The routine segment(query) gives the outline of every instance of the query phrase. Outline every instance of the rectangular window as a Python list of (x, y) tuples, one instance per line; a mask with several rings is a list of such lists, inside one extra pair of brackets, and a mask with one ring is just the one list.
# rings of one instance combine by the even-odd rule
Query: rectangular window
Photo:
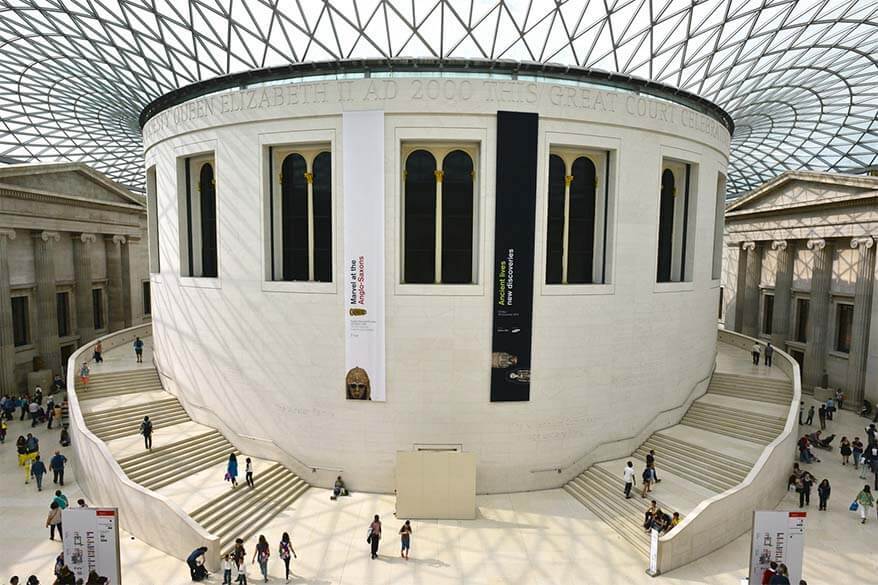
[(763, 298), (762, 317), (762, 333), (766, 335), (772, 335), (773, 310), (774, 295), (770, 294), (764, 294)]
[(852, 327), (853, 315), (854, 309), (853, 305), (840, 303), (837, 305), (836, 324), (836, 339), (835, 350), (844, 353), (849, 353), (851, 345)]
[(104, 328), (104, 312), (103, 293), (103, 289), (99, 288), (94, 288), (92, 291), (93, 313), (93, 325), (95, 330), (100, 330)]
[(695, 233), (695, 187), (697, 183), (694, 164), (665, 158), (663, 160), (659, 191), (657, 282), (686, 282), (692, 280), (694, 253), (690, 234)]
[(723, 174), (719, 174), (717, 180), (714, 232), (714, 241), (712, 267), (712, 279), (716, 280), (721, 278), (723, 241), (724, 233), (724, 215), (726, 184), (726, 178)]
[(724, 294), (724, 287), (720, 285), (719, 290), (719, 297), (718, 316), (718, 320), (723, 320)]
[(70, 321), (69, 298), (70, 296), (68, 292), (61, 292), (56, 293), (57, 315), (58, 331), (59, 337), (66, 337), (70, 335)]
[(796, 302), (796, 336), (795, 340), (803, 343), (807, 342), (807, 335), (809, 311), (809, 299), (798, 298)]
[(269, 146), (269, 186), (268, 195), (269, 233), (269, 279), (275, 281), (296, 281), (333, 282), (332, 257), (333, 252), (332, 189), (333, 183), (332, 156), (329, 144), (309, 144), (298, 146)]
[(143, 281), (142, 284), (143, 313), (145, 315), (151, 315), (151, 287), (149, 281)]
[(181, 271), (183, 276), (213, 278), (218, 276), (217, 202), (215, 164), (213, 154), (182, 158), (178, 169), (181, 195), (180, 207)]
[(549, 175), (546, 232), (546, 284), (602, 284), (606, 282), (609, 196), (609, 152), (557, 147), (552, 147), (548, 164)]
[(148, 221), (149, 249), (149, 264), (151, 273), (161, 273), (160, 252), (160, 243), (158, 211), (156, 176), (156, 168), (153, 164), (147, 171), (146, 178), (146, 186)]
[(13, 337), (14, 347), (28, 345), (30, 341), (29, 304), (29, 300), (27, 296), (16, 296), (11, 298), (13, 327)]

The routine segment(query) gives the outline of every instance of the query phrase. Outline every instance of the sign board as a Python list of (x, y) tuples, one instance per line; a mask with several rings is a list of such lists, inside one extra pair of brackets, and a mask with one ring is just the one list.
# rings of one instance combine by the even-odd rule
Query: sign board
[(657, 529), (653, 528), (650, 533), (650, 542), (649, 565), (648, 574), (652, 576), (656, 576), (659, 574), (658, 567), (658, 556), (659, 532)]
[(116, 508), (67, 508), (62, 513), (63, 535), (63, 550), (65, 562), (77, 579), (88, 580), (89, 572), (94, 571), (100, 576), (107, 577), (109, 585), (117, 585), (121, 583), (118, 511)]
[(802, 575), (806, 513), (789, 511), (754, 511), (749, 576), (750, 583), (761, 583), (763, 574), (772, 561), (786, 565), (789, 573), (788, 577), (791, 583), (798, 583)]

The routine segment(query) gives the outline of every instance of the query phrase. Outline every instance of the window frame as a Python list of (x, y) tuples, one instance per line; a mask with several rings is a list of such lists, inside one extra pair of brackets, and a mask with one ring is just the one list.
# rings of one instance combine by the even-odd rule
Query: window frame
[(724, 227), (725, 209), (725, 195), (727, 188), (727, 176), (722, 172), (718, 172), (717, 176), (716, 197), (713, 232), (714, 236), (712, 261), (711, 268), (711, 279), (715, 281), (721, 280), (722, 276), (723, 252), (725, 231)]
[[(760, 336), (769, 337), (773, 334), (773, 321), (775, 293), (774, 290), (767, 290), (763, 289), (761, 296), (759, 314), (760, 319), (759, 324), (760, 332)], [(768, 321), (768, 326), (766, 329), (766, 318), (770, 315), (766, 315), (766, 311), (769, 297), (771, 300), (771, 317)]]
[[(141, 295), (142, 315), (145, 317), (151, 317), (152, 297), (152, 282), (148, 279), (143, 279), (141, 282)], [(146, 311), (148, 307), (150, 311)]]
[[(794, 297), (793, 312), (794, 310), (794, 334), (793, 339), (796, 343), (807, 344), (807, 339), (808, 319), (810, 319), (810, 297), (805, 295), (798, 295)], [(808, 311), (804, 324), (801, 323), (801, 302), (803, 301), (807, 303)], [(804, 332), (800, 337), (799, 333), (804, 327)]]
[[(841, 356), (849, 356), (852, 343), (853, 343), (853, 331), (854, 303), (852, 298), (842, 298), (834, 301), (835, 309), (833, 319), (834, 319), (832, 352)], [(850, 318), (849, 333), (850, 341), (846, 350), (839, 347), (839, 336), (841, 332), (841, 315), (843, 308), (849, 310)]]
[(160, 275), (161, 271), (160, 243), (161, 239), (159, 231), (160, 222), (158, 220), (158, 184), (157, 165), (152, 161), (147, 164), (146, 173), (147, 223), (147, 231), (149, 238), (149, 250), (148, 266), (150, 274), (156, 275)]
[[(196, 288), (222, 288), (222, 276), (222, 202), (221, 193), (222, 183), (217, 164), (222, 161), (216, 140), (209, 140), (185, 145), (177, 147), (174, 152), (176, 169), (177, 217), (179, 252), (177, 256), (180, 286)], [(186, 159), (208, 159), (212, 159), (214, 175), (216, 201), (217, 277), (193, 276), (188, 262), (189, 248), (188, 238), (189, 232), (187, 209), (187, 187), (191, 192), (193, 179), (197, 184), (198, 173), (192, 171), (190, 162), (190, 174), (188, 182), (186, 176)], [(194, 228), (200, 229), (200, 222), (193, 217), (191, 222)], [(193, 251), (193, 261), (201, 256)]]
[[(699, 181), (701, 162), (697, 157), (681, 155), (664, 148), (661, 153), (659, 171), (657, 179), (655, 225), (654, 254), (654, 274), (657, 292), (676, 290), (693, 290), (695, 286), (695, 263), (697, 236), (697, 221), (699, 189)], [(666, 170), (670, 170), (674, 178), (675, 198), (682, 185), (684, 200), (681, 207), (675, 203), (671, 237), (671, 273), (670, 280), (664, 281), (658, 280), (658, 266), (661, 214), (661, 185)]]
[[(92, 324), (95, 332), (108, 331), (109, 323), (108, 325), (107, 302), (108, 302), (104, 284), (96, 285), (93, 284), (91, 288), (92, 298)], [(95, 292), (98, 292), (99, 290), (99, 308), (97, 313), (95, 304)], [(99, 316), (101, 321), (99, 326), (94, 318)]]
[[(73, 319), (72, 300), (73, 297), (72, 290), (68, 288), (56, 287), (56, 313), (58, 324), (58, 329), (59, 339), (64, 339), (76, 337)], [(61, 314), (58, 310), (59, 305), (58, 300), (61, 295), (66, 295), (66, 323), (64, 323), (66, 327), (66, 334), (62, 334), (62, 326)]]
[[(9, 302), (12, 316), (13, 347), (16, 352), (31, 349), (34, 347), (33, 333), (34, 329), (33, 325), (32, 296), (31, 291), (27, 290), (16, 291), (13, 289), (7, 302)], [(16, 339), (15, 322), (16, 324), (14, 299), (24, 299), (25, 317), (23, 321), (26, 327), (24, 343), (17, 343)]]

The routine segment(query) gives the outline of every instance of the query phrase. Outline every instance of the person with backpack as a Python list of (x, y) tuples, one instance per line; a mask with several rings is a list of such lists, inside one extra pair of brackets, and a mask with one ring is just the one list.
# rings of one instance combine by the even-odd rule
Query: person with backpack
[(649, 492), (650, 494), (652, 482), (653, 476), (653, 471), (648, 467), (644, 467), (642, 474), (642, 478), (641, 497), (644, 499)]
[(143, 435), (145, 447), (147, 450), (151, 450), (152, 446), (152, 441), (153, 425), (148, 416), (144, 416), (144, 418), (140, 426), (140, 434)]

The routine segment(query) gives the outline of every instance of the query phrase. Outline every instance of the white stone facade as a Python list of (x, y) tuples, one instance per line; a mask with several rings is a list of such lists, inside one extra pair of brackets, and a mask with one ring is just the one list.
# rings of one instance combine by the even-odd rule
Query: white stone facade
[[(310, 467), (340, 469), (354, 490), (392, 492), (395, 452), (412, 450), (416, 444), (458, 445), (477, 456), (479, 493), (504, 492), (556, 487), (580, 471), (576, 462), (606, 442), (636, 436), (661, 412), (680, 406), (715, 363), (718, 279), (712, 278), (718, 177), (726, 172), (729, 133), (711, 118), (679, 105), (630, 93), (539, 82), (427, 77), (293, 83), (206, 96), (160, 113), (144, 127), (146, 170), (154, 180), (150, 204), (159, 230), (152, 274), (155, 351), (160, 370), (178, 388), (184, 404), (211, 409), (245, 436), (271, 440)], [(345, 192), (356, 187), (341, 184), (342, 111), (380, 110), (384, 111), (384, 183), (385, 247), (387, 401), (363, 402), (345, 400), (344, 275), (340, 253), (346, 226), (342, 225)], [(498, 109), (539, 113), (533, 306), (532, 381), (529, 402), (490, 403), (491, 370), (496, 117)], [(403, 284), (401, 269), (402, 151), (408, 143), (460, 143), (475, 147), (475, 283), (462, 285)], [(333, 166), (333, 282), (268, 281), (267, 145), (328, 144)], [(610, 152), (606, 283), (545, 285), (548, 160), (553, 145)], [(179, 159), (206, 153), (215, 155), (218, 251), (218, 278), (181, 277)], [(687, 281), (656, 283), (659, 198), (663, 161), (672, 160), (692, 164)], [(335, 471), (304, 478), (315, 483), (330, 483)]]

